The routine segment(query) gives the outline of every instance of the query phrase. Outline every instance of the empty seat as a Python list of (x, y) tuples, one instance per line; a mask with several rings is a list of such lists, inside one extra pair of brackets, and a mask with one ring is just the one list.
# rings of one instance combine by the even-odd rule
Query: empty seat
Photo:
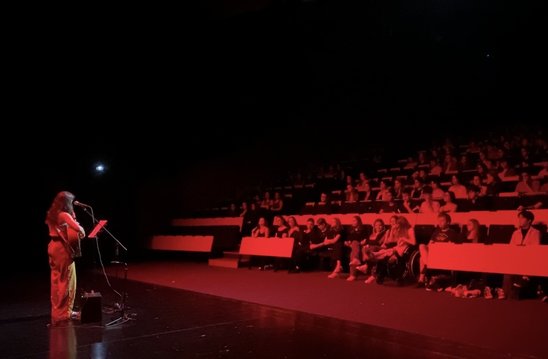
[(340, 207), (340, 213), (359, 213), (359, 202), (344, 202)]
[(301, 213), (304, 214), (311, 214), (315, 213), (315, 202), (306, 202), (304, 207), (302, 208)]
[(456, 232), (460, 234), (461, 232), (461, 228), (459, 224), (453, 223), (448, 226)]
[[(494, 209), (497, 210), (510, 210), (517, 209), (519, 205), (519, 198), (515, 192), (503, 192), (497, 197), (493, 198), (494, 204)], [(514, 195), (509, 195), (511, 194), (516, 194)]]
[(344, 193), (341, 193), (343, 192), (339, 190), (335, 190), (331, 192), (331, 199), (335, 201), (338, 201), (343, 199), (344, 197)]
[(488, 236), (487, 243), (496, 243), (507, 244), (510, 242), (512, 235), (515, 230), (514, 225), (507, 225), (493, 224), (489, 226), (489, 231)]
[(499, 188), (501, 192), (510, 192), (515, 191), (518, 181), (501, 181), (499, 184)]
[(548, 203), (548, 194), (547, 194), (543, 192), (539, 192), (535, 193), (531, 193), (523, 195), (519, 200), (519, 204), (525, 206), (532, 206), (540, 202), (544, 204), (545, 207)]
[(537, 223), (539, 224), (535, 224), (532, 226), (541, 232), (541, 244), (546, 245), (548, 244), (548, 237), (547, 224), (541, 223)]
[(369, 200), (367, 201), (360, 201), (358, 205), (358, 213), (376, 213), (375, 210), (374, 201)]
[(317, 214), (329, 214), (333, 212), (333, 206), (330, 204), (316, 203), (314, 210), (312, 213)]
[(547, 232), (547, 224), (543, 223), (536, 223), (538, 224), (533, 224), (533, 227), (540, 231), (542, 233), (540, 234)]
[(364, 224), (363, 227), (367, 237), (370, 236), (370, 235), (373, 231), (373, 226), (369, 224)]
[(427, 244), (430, 240), (435, 229), (435, 225), (415, 225), (414, 228), (417, 244)]

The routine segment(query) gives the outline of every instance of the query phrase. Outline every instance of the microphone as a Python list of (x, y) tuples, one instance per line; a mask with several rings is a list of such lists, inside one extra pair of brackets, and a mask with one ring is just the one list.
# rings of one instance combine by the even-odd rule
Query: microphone
[(75, 200), (74, 202), (73, 200), (73, 205), (85, 208), (92, 208), (91, 206), (80, 202)]

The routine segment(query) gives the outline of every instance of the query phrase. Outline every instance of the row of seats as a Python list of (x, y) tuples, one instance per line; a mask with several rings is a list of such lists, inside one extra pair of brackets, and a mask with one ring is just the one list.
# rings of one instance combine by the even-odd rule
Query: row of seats
[[(385, 202), (383, 201), (364, 201), (354, 202), (332, 201), (328, 204), (316, 202), (306, 202), (301, 211), (302, 214), (339, 213), (378, 213)], [(548, 195), (544, 193), (521, 196), (508, 196), (488, 197), (480, 199), (482, 209), (487, 210), (515, 210), (520, 206), (531, 206), (539, 202), (548, 204)], [(465, 199), (456, 199), (457, 209), (458, 212), (464, 212), (468, 211), (469, 205), (469, 201)], [(423, 200), (414, 198), (411, 202), (411, 207), (413, 208), (420, 205)], [(444, 201), (439, 201), (440, 205), (444, 205)]]
[[(344, 193), (341, 189), (343, 182), (330, 179), (304, 185), (283, 186), (267, 188), (267, 192), (280, 192), (284, 201), (285, 212), (288, 213), (298, 211), (304, 207), (304, 213), (310, 213), (311, 204), (319, 199), (321, 193), (328, 193), (333, 201), (342, 201), (344, 198)], [(525, 194), (525, 196), (537, 196), (523, 203), (523, 195), (514, 192), (518, 181), (516, 176), (511, 178), (507, 178), (499, 183), (498, 189), (500, 192), (499, 196), (506, 199), (496, 199), (492, 209), (514, 209), (521, 205), (531, 205), (541, 200), (545, 200), (546, 194), (541, 193)], [(199, 212), (193, 213), (193, 215), (205, 217), (212, 216), (224, 216), (228, 211), (228, 206), (222, 206)], [(382, 179), (388, 179), (392, 180), (396, 177), (383, 177), (381, 178), (373, 178), (370, 182), (372, 186), (372, 193), (371, 197), (375, 198), (379, 190), (379, 184)], [(444, 175), (439, 178), (440, 182), (440, 188), (447, 192), (450, 186), (451, 175)], [(465, 184), (471, 180), (476, 171), (470, 171), (461, 176), (461, 182)], [(358, 209), (361, 213), (372, 212), (376, 212), (374, 205), (371, 209)], [(406, 179), (404, 187), (409, 190), (412, 188), (410, 182)], [(365, 192), (359, 192), (359, 201), (365, 200)], [(398, 178), (402, 179), (400, 175)]]

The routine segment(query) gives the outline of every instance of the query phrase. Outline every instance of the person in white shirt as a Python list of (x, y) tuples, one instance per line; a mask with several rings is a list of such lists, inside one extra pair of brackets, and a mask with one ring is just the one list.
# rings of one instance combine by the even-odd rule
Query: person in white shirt
[[(540, 245), (541, 239), (541, 232), (532, 226), (534, 219), (534, 215), (532, 212), (525, 210), (518, 213), (518, 225), (519, 227), (513, 234), (510, 241), (510, 245), (524, 246), (535, 245)], [(504, 290), (513, 292), (515, 297), (521, 297), (522, 290), (527, 287), (530, 288), (534, 285), (531, 277), (526, 276), (516, 275), (504, 275), (503, 282), (503, 286)], [(516, 290), (521, 293), (516, 293)]]
[(541, 235), (540, 231), (531, 226), (534, 220), (534, 215), (532, 212), (524, 210), (526, 211), (521, 211), (518, 215), (519, 228), (514, 232), (511, 238), (510, 245), (540, 245)]

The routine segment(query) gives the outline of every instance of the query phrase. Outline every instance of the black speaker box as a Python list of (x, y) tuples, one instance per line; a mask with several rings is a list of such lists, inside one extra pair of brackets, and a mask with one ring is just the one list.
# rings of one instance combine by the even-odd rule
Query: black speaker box
[(81, 310), (81, 323), (94, 323), (102, 321), (102, 297), (100, 292), (85, 292), (82, 297)]

